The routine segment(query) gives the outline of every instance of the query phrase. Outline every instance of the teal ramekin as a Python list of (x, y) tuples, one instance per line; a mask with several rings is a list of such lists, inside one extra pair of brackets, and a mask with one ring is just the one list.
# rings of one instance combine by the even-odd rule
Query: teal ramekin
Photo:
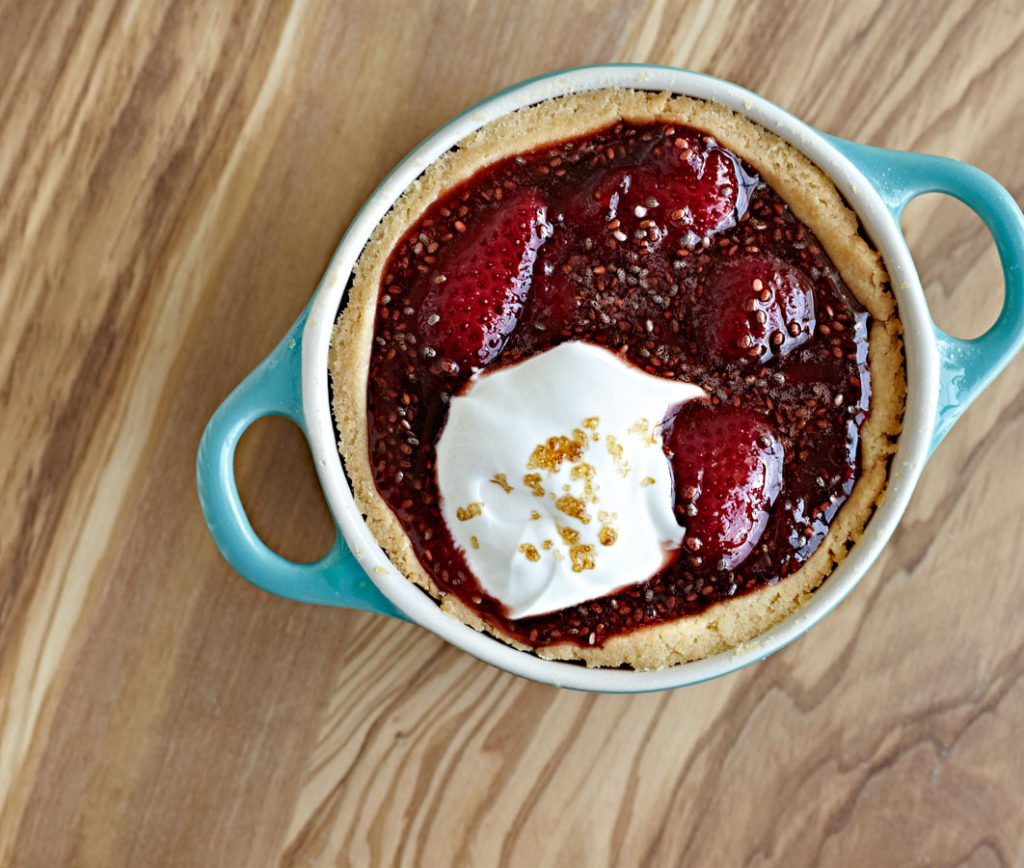
[[(626, 64), (594, 66), (560, 71), (518, 84), (477, 104), (437, 130), (400, 162), (370, 197), (346, 231), (312, 299), (277, 347), (226, 399), (211, 418), (200, 443), (196, 467), (200, 504), (214, 541), (231, 566), (253, 584), (273, 594), (298, 601), (365, 610), (414, 622), (480, 659), (509, 672), (544, 683), (585, 690), (621, 693), (675, 688), (717, 677), (764, 658), (808, 630), (845, 597), (881, 552), (905, 510), (925, 462), (958, 417), (1024, 345), (1024, 218), (1013, 198), (993, 179), (974, 167), (946, 158), (872, 148), (822, 134), (758, 95), (722, 80), (689, 71), (648, 65)], [(389, 562), (355, 506), (337, 449), (329, 399), (328, 356), (331, 333), (352, 268), (374, 228), (405, 189), (434, 160), (477, 128), (506, 113), (551, 97), (609, 87), (664, 91), (720, 102), (789, 141), (828, 174), (862, 222), (888, 268), (904, 328), (908, 389), (904, 426), (892, 464), (886, 495), (854, 548), (805, 605), (769, 631), (733, 649), (705, 659), (654, 672), (590, 669), (570, 662), (548, 661), (515, 649), (448, 617)], [(1006, 284), (1003, 306), (996, 323), (982, 337), (964, 341), (948, 335), (933, 324), (898, 218), (910, 200), (929, 191), (947, 193), (968, 205), (982, 218), (995, 240)], [(328, 554), (314, 563), (296, 564), (273, 553), (257, 536), (240, 504), (232, 462), (239, 437), (253, 421), (267, 415), (283, 415), (297, 424), (307, 437), (338, 534)]]

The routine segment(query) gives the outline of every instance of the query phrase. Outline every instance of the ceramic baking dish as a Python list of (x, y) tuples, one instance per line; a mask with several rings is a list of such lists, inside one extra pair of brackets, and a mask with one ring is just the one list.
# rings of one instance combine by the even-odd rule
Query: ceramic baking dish
[[(516, 85), (479, 103), (440, 128), (403, 159), (364, 204), (343, 237), (311, 301), (274, 351), (230, 394), (211, 419), (200, 444), (197, 465), (199, 500), (214, 540), (229, 563), (250, 582), (273, 594), (305, 602), (361, 609), (412, 621), (478, 658), (517, 675), (560, 686), (607, 692), (637, 692), (677, 687), (720, 676), (769, 655), (812, 627), (847, 595), (883, 549), (906, 508), (924, 464), (953, 423), (1024, 344), (1024, 219), (1015, 202), (997, 182), (976, 168), (944, 158), (867, 147), (820, 133), (765, 99), (731, 83), (689, 71), (646, 65), (604, 65), (561, 71)], [(886, 495), (859, 541), (806, 605), (754, 640), (716, 656), (654, 672), (590, 669), (574, 663), (544, 660), (504, 644), (446, 616), (431, 598), (410, 582), (392, 565), (369, 531), (354, 503), (337, 448), (329, 396), (328, 355), (332, 328), (343, 301), (351, 270), (372, 231), (407, 186), (435, 159), (478, 128), (501, 115), (550, 97), (608, 87), (665, 91), (722, 103), (789, 141), (828, 174), (861, 221), (888, 268), (904, 328), (908, 389), (903, 431), (892, 464)], [(995, 239), (1005, 278), (1005, 300), (997, 322), (975, 340), (957, 340), (936, 327), (930, 318), (918, 275), (899, 225), (900, 215), (910, 199), (927, 192), (942, 192), (960, 199), (980, 215)], [(338, 533), (331, 550), (316, 563), (296, 564), (273, 553), (257, 538), (242, 508), (233, 474), (234, 449), (241, 435), (254, 420), (273, 413), (291, 418), (305, 433)]]

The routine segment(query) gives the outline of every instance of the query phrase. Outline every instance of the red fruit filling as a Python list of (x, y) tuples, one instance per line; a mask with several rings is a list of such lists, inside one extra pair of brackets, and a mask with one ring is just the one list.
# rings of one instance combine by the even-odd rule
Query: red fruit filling
[(692, 402), (679, 408), (666, 429), (664, 446), (673, 470), (677, 513), (687, 533), (683, 544), (695, 555), (715, 562), (719, 570), (735, 569), (750, 553), (760, 539), (768, 520), (770, 508), (781, 490), (784, 450), (771, 425), (764, 417), (730, 405), (715, 406), (702, 402)]
[[(814, 236), (750, 167), (701, 132), (680, 127), (618, 123), (609, 129), (492, 164), (432, 204), (392, 251), (382, 278), (367, 384), (369, 447), (374, 484), (409, 536), (418, 558), (442, 591), (454, 594), (488, 621), (533, 647), (564, 641), (593, 646), (616, 634), (702, 611), (716, 602), (771, 584), (795, 571), (817, 548), (857, 476), (859, 436), (871, 400), (867, 360), (869, 318), (854, 300)], [(708, 391), (709, 402), (683, 406), (665, 430), (677, 489), (677, 513), (687, 537), (668, 565), (645, 583), (551, 614), (514, 621), (481, 588), (450, 537), (439, 510), (435, 451), (451, 396), (463, 388), (474, 369), (511, 365), (567, 340), (583, 340), (608, 348), (648, 373), (693, 382)]]
[(426, 357), (452, 362), (458, 367), (473, 367), (487, 364), (497, 356), (519, 319), (530, 285), (536, 253), (551, 228), (544, 220), (546, 209), (541, 197), (536, 191), (518, 190), (479, 217), (471, 233), (460, 222), (461, 233), (445, 250), (436, 267), (423, 274), (410, 294), (417, 326), (424, 343), (422, 351)]
[(566, 202), (567, 220), (588, 222), (599, 216), (620, 242), (633, 240), (652, 250), (669, 236), (692, 247), (706, 236), (728, 224), (737, 210), (745, 207), (745, 193), (751, 179), (735, 157), (704, 137), (685, 131), (666, 146), (638, 150), (632, 154), (632, 159), (595, 178), (579, 192), (573, 191)]
[(775, 356), (782, 356), (804, 343), (811, 335), (815, 325), (813, 285), (808, 275), (774, 256), (758, 252), (726, 259), (714, 269), (701, 289), (700, 297), (694, 308), (692, 321), (695, 334), (707, 342), (708, 350), (727, 363), (743, 359), (766, 362)]

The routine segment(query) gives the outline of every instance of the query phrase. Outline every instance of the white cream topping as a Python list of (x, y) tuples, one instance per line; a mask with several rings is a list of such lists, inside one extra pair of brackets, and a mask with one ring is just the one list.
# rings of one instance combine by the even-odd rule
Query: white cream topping
[(610, 351), (582, 342), (567, 342), (516, 365), (476, 375), (462, 394), (454, 398), (437, 449), (437, 471), (444, 521), (482, 588), (502, 603), (513, 619), (553, 612), (646, 580), (664, 565), (667, 552), (680, 546), (684, 533), (674, 517), (671, 469), (662, 448), (661, 423), (671, 407), (706, 394), (697, 385), (648, 375)]

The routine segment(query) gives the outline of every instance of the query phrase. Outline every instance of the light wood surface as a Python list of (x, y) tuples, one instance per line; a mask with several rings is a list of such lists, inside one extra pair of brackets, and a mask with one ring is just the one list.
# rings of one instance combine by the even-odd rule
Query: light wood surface
[[(956, 426), (929, 464), (902, 525), (874, 569), (826, 622), (768, 661), (713, 683), (667, 693), (626, 697), (578, 694), (525, 682), (481, 664), (416, 627), (371, 615), (299, 605), (259, 593), (225, 566), (205, 531), (194, 488), (194, 456), (202, 428), (217, 404), (272, 347), (304, 305), (349, 219), (389, 168), (430, 130), (473, 102), (515, 81), (561, 67), (601, 61), (649, 61), (703, 70), (752, 88), (823, 130), (873, 144), (945, 154), (982, 166), (1022, 199), (1024, 16), (1019, 2), (544, 2), (131, 2), (13, 2), (0, 4), (0, 866), (523, 865), (1024, 865), (1024, 484), (1024, 358), (1018, 358)], [(1001, 278), (993, 246), (977, 217), (952, 200), (926, 196), (908, 209), (905, 224), (937, 321), (963, 337), (981, 333), (999, 311)], [(309, 560), (326, 550), (332, 529), (301, 436), (285, 421), (262, 421), (244, 438), (236, 464), (256, 528), (283, 554)]]

